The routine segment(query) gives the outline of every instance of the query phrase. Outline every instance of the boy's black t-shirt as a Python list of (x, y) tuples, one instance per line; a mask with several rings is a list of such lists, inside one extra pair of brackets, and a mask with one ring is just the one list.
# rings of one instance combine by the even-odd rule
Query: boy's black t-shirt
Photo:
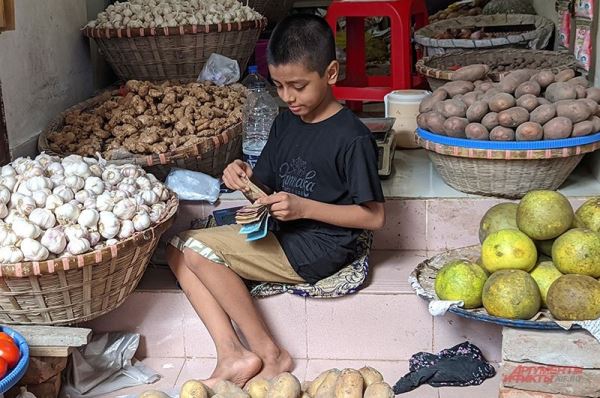
[[(254, 169), (254, 176), (262, 183), (277, 192), (285, 191), (306, 198), (325, 203), (340, 205), (360, 204), (371, 201), (383, 202), (384, 198), (377, 170), (377, 150), (374, 138), (366, 126), (348, 108), (344, 108), (330, 118), (317, 123), (306, 123), (289, 111), (281, 113), (274, 122), (268, 140)], [(356, 254), (356, 241), (362, 230), (344, 228), (308, 219), (301, 219), (288, 222), (276, 222), (273, 231), (296, 272), (307, 282), (313, 283), (333, 274), (353, 260)]]

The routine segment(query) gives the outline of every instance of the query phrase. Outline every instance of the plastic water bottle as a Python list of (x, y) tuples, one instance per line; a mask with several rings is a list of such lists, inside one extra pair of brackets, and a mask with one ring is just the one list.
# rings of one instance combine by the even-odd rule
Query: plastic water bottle
[(244, 81), (244, 85), (248, 77), (252, 76), (252, 85), (249, 87), (250, 91), (246, 101), (243, 124), (244, 137), (242, 145), (244, 161), (254, 167), (268, 139), (271, 126), (279, 111), (278, 105), (269, 93), (265, 83), (267, 83), (258, 73), (252, 72)]
[(243, 79), (242, 84), (250, 90), (253, 91), (257, 89), (268, 89), (269, 85), (268, 81), (258, 73), (258, 67), (255, 65), (249, 65), (248, 68), (248, 75)]

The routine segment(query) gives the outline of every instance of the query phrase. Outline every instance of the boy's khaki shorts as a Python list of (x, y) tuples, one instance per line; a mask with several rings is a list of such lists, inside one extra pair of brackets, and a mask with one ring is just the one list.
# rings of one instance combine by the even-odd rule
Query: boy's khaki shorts
[(275, 282), (296, 284), (305, 282), (295, 271), (288, 260), (276, 237), (270, 231), (265, 238), (251, 242), (245, 241), (246, 235), (238, 233), (241, 227), (237, 225), (227, 225), (206, 229), (185, 231), (173, 237), (169, 243), (181, 251), (188, 248), (211, 261), (226, 265), (242, 278), (249, 280), (265, 282)]

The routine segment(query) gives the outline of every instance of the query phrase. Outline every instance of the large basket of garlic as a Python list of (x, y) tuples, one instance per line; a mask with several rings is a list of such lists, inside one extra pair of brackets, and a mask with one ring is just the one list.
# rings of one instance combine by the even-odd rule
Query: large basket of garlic
[(111, 164), (123, 164), (130, 163), (140, 165), (160, 179), (164, 179), (172, 167), (176, 167), (200, 172), (219, 177), (228, 163), (241, 156), (242, 135), (241, 120), (247, 90), (241, 85), (218, 86), (205, 82), (180, 83), (167, 81), (157, 84), (132, 80), (119, 90), (110, 90), (74, 106), (57, 116), (39, 136), (38, 149), (53, 155), (66, 156), (70, 154), (93, 156), (98, 153)]
[(131, 0), (110, 5), (83, 28), (83, 35), (94, 39), (117, 75), (124, 80), (132, 79), (157, 81), (171, 79), (196, 79), (211, 53), (221, 54), (237, 61), (242, 71), (253, 53), (260, 33), (266, 25), (267, 21), (263, 16), (238, 0)]
[(0, 169), (0, 324), (65, 325), (92, 319), (106, 313), (119, 306), (136, 287), (163, 232), (171, 225), (178, 206), (178, 198), (154, 177), (135, 165), (107, 165), (94, 159), (72, 155), (63, 159), (42, 153), (34, 159), (19, 158)]

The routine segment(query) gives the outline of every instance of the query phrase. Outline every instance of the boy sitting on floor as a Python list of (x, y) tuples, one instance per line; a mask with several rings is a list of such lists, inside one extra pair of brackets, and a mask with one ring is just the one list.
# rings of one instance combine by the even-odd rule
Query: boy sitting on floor
[[(274, 193), (257, 201), (268, 206), (275, 221), (267, 237), (248, 243), (235, 225), (183, 232), (173, 239), (168, 249), (168, 262), (188, 298), (208, 330), (216, 346), (217, 367), (206, 382), (210, 387), (223, 378), (242, 386), (255, 375), (267, 379), (294, 368), (293, 360), (288, 352), (278, 345), (256, 307), (242, 279), (293, 284), (314, 283), (335, 273), (356, 257), (356, 241), (363, 230), (379, 230), (384, 224), (384, 200), (377, 170), (377, 152), (375, 142), (370, 132), (351, 111), (341, 106), (333, 96), (331, 88), (338, 78), (339, 65), (335, 58), (335, 44), (331, 30), (323, 18), (307, 15), (295, 15), (285, 19), (273, 30), (268, 49), (269, 70), (280, 97), (289, 105), (289, 109), (278, 116), (273, 124), (268, 141), (254, 169), (240, 160), (233, 161), (224, 171), (223, 181), (231, 189), (246, 191), (245, 177), (250, 178)], [(232, 325), (233, 320), (249, 344), (247, 348), (242, 344)]]

